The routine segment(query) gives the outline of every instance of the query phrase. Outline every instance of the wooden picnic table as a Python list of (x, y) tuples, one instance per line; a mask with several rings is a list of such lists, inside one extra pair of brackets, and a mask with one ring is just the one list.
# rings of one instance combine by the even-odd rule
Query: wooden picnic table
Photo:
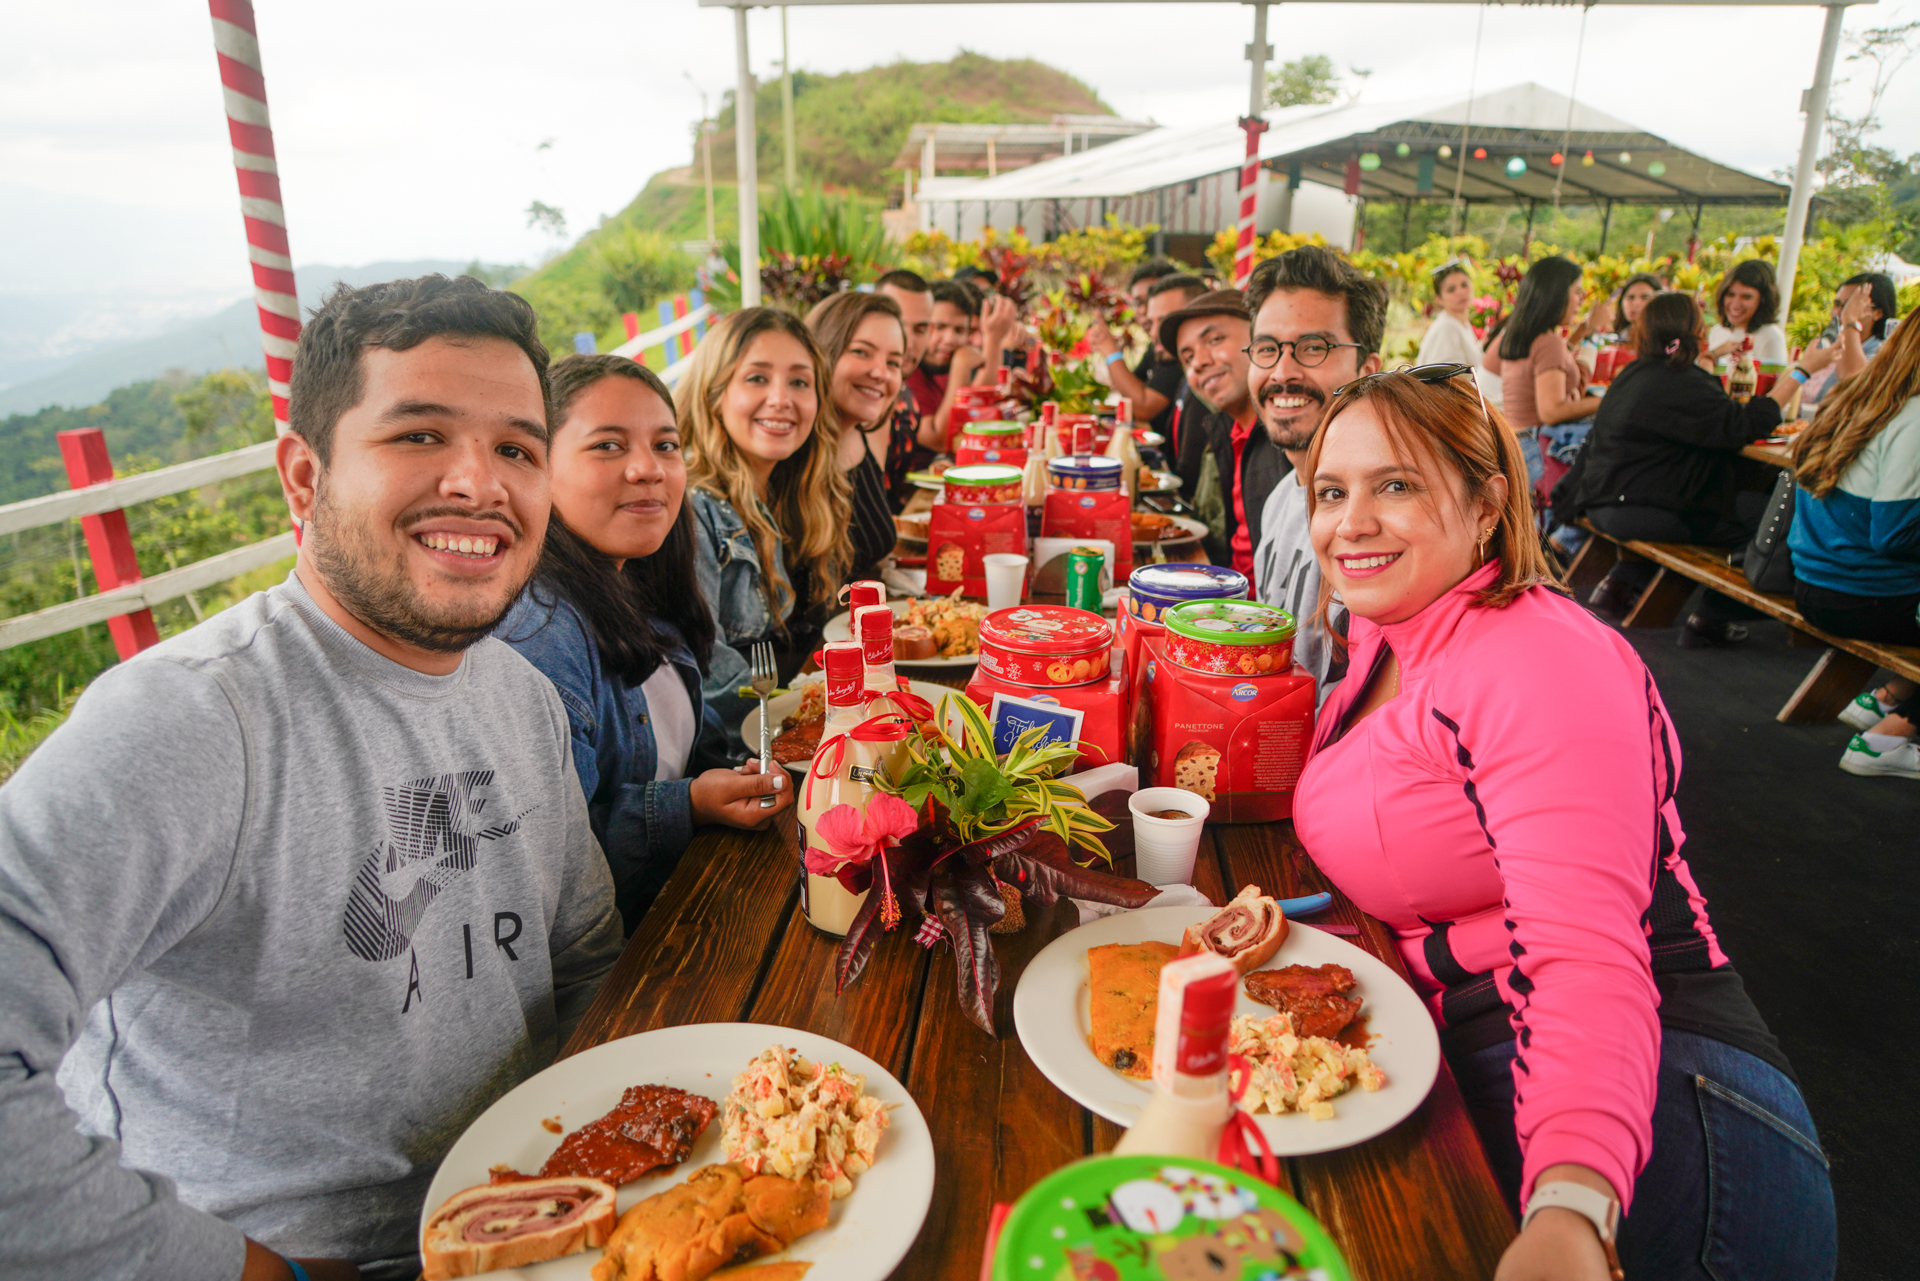
[[(1072, 904), (1029, 908), (1026, 930), (994, 938), (1001, 973), (996, 1012), (999, 1039), (990, 1038), (960, 1012), (951, 951), (916, 945), (911, 921), (884, 937), (856, 985), (836, 996), (831, 961), (838, 940), (813, 929), (799, 912), (796, 840), (791, 811), (765, 833), (707, 829), (697, 835), (652, 909), (645, 915), (564, 1054), (651, 1029), (703, 1022), (749, 1021), (793, 1027), (836, 1039), (875, 1059), (905, 1084), (931, 1126), (938, 1165), (934, 1197), (918, 1240), (894, 1278), (976, 1279), (992, 1204), (1014, 1201), (1045, 1175), (1081, 1157), (1111, 1149), (1121, 1130), (1072, 1102), (1039, 1072), (1013, 1032), (1011, 1001), (1025, 965), (1049, 942), (1078, 923)], [(1286, 1160), (1284, 1186), (1316, 1216), (1344, 1251), (1357, 1281), (1396, 1281), (1421, 1276), (1490, 1277), (1515, 1228), (1445, 1062), (1432, 1092), (1410, 1117), (1382, 1136), (1347, 1150)], [(1217, 903), (1250, 882), (1279, 897), (1332, 890), (1282, 823), (1206, 828), (1194, 884)], [(1388, 930), (1334, 891), (1334, 908), (1314, 919), (1357, 926), (1356, 943), (1405, 975)], [(1123, 812), (1110, 840), (1118, 872), (1132, 874), (1131, 830)]]

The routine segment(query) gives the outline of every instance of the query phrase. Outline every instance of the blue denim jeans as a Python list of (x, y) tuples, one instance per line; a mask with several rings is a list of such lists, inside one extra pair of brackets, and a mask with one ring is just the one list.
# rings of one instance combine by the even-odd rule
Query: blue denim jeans
[[(1626, 1275), (1638, 1281), (1819, 1281), (1834, 1274), (1837, 1244), (1835, 1212), (1826, 1159), (1799, 1090), (1771, 1064), (1721, 1041), (1664, 1028), (1650, 1159), (1635, 1183), (1631, 1211), (1621, 1224), (1619, 1251)], [(1508, 1042), (1449, 1059), (1492, 1166), (1511, 1202), (1517, 1205), (1522, 1159), (1513, 1125), (1515, 1044)]]
[(1518, 434), (1518, 442), (1527, 470), (1530, 485), (1537, 484), (1544, 474), (1544, 460), (1541, 447), (1535, 431), (1525, 431)]

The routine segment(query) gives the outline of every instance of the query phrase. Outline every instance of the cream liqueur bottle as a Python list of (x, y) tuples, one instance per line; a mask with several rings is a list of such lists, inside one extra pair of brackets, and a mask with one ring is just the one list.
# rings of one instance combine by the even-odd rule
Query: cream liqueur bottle
[(867, 718), (862, 652), (859, 641), (826, 642), (821, 656), (826, 677), (826, 715), (818, 750), (800, 787), (797, 802), (798, 839), (802, 879), (802, 909), (811, 925), (831, 934), (844, 935), (866, 896), (849, 892), (836, 878), (807, 872), (804, 863), (809, 848), (829, 852), (817, 835), (819, 818), (837, 805), (851, 805), (863, 812), (875, 789), (873, 784), (880, 751), (897, 745), (888, 743), (867, 744), (846, 736)]
[(1134, 1124), (1115, 1145), (1115, 1154), (1141, 1153), (1217, 1161), (1220, 1141), (1232, 1108), (1228, 1087), (1227, 1047), (1239, 976), (1232, 963), (1212, 952), (1169, 961), (1161, 970), (1153, 1059), (1153, 1092)]

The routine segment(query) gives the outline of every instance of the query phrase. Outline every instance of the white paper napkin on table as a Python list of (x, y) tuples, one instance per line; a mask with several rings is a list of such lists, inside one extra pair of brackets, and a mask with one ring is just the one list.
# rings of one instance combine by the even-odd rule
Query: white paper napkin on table
[[(1161, 892), (1142, 906), (1148, 908), (1184, 906), (1215, 907), (1196, 887), (1184, 883), (1161, 888)], [(1080, 924), (1084, 925), (1093, 920), (1131, 910), (1116, 905), (1073, 899), (1078, 910)]]

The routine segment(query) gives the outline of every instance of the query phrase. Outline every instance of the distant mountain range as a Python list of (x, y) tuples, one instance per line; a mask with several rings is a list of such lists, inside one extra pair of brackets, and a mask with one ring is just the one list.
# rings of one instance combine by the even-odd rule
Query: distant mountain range
[[(255, 303), (249, 297), (199, 319), (176, 323), (148, 338), (99, 347), (74, 356), (42, 358), (11, 363), (6, 371), (25, 380), (0, 388), (0, 416), (34, 412), (51, 405), (80, 406), (98, 403), (113, 389), (178, 370), (196, 374), (223, 367), (262, 368), (264, 364)], [(380, 262), (354, 267), (315, 265), (295, 269), (302, 309), (315, 308), (335, 282), (357, 286), (434, 272), (459, 274), (471, 264), (450, 260), (420, 260), (404, 262)], [(12, 318), (15, 324), (30, 322), (31, 315)]]

